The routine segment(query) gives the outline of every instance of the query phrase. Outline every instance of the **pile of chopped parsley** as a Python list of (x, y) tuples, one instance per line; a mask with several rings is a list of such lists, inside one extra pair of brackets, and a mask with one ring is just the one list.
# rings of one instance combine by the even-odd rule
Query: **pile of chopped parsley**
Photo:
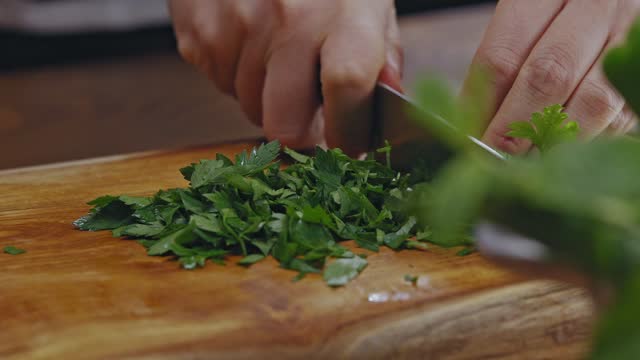
[[(366, 256), (352, 251), (341, 245), (341, 241), (354, 240), (359, 247), (376, 252), (382, 245), (395, 250), (406, 248), (424, 249), (429, 238), (429, 231), (418, 231), (415, 218), (407, 215), (401, 206), (416, 180), (408, 174), (402, 174), (370, 157), (366, 160), (351, 159), (339, 149), (327, 150), (317, 148), (313, 158), (289, 149), (283, 151), (293, 164), (283, 168), (277, 159), (282, 155), (280, 144), (276, 141), (236, 155), (234, 161), (219, 153), (214, 160), (203, 160), (180, 170), (190, 184), (188, 188), (163, 190), (151, 197), (105, 196), (89, 202), (94, 207), (91, 212), (74, 223), (82, 231), (112, 230), (114, 236), (134, 238), (148, 249), (148, 254), (154, 256), (175, 256), (186, 270), (204, 266), (209, 261), (222, 264), (229, 255), (242, 255), (238, 264), (248, 266), (272, 255), (283, 268), (298, 271), (297, 280), (309, 273), (322, 273), (329, 286), (341, 286), (357, 276), (367, 265)], [(469, 239), (465, 238), (453, 245), (466, 245)], [(380, 151), (391, 151), (388, 147)]]

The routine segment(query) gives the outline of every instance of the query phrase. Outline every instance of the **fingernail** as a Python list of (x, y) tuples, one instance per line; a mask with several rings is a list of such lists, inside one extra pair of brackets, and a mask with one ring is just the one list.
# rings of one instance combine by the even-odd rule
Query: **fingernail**
[(314, 116), (310, 129), (310, 137), (309, 142), (315, 146), (319, 146), (327, 149), (325, 134), (325, 125), (324, 110), (322, 105), (317, 110)]
[(400, 63), (401, 61), (401, 57), (399, 53), (396, 49), (392, 49), (388, 51), (387, 50), (386, 59), (386, 66), (387, 66), (396, 74), (397, 74), (398, 79), (402, 77), (401, 70), (402, 72)]
[(481, 139), (488, 145), (498, 150), (506, 152), (513, 155), (519, 154), (526, 153), (531, 146), (520, 139), (517, 139), (506, 135), (493, 133), (488, 130)]
[(403, 92), (402, 79), (402, 70), (401, 61), (402, 57), (396, 49), (391, 50), (387, 51), (386, 58), (386, 62), (381, 72), (378, 80), (383, 83), (391, 87), (400, 92)]

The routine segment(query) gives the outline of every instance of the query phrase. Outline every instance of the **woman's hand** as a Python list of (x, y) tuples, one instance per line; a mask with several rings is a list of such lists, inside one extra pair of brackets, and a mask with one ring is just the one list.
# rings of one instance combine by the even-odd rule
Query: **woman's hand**
[[(244, 111), (253, 122), (263, 127), (268, 139), (278, 139), (287, 146), (302, 148), (313, 146), (325, 137), (329, 146), (339, 146), (350, 154), (365, 150), (367, 146), (371, 114), (370, 97), (379, 76), (392, 86), (399, 86), (402, 69), (402, 57), (399, 44), (394, 4), (391, 0), (169, 0), (180, 52), (184, 58), (209, 76), (222, 91), (237, 98)], [(324, 121), (317, 115), (322, 102)]]
[(474, 59), (474, 65), (488, 69), (495, 78), (496, 99), (493, 118), (484, 135), (484, 141), (500, 149), (513, 153), (524, 153), (532, 146), (528, 142), (507, 137), (508, 126), (511, 122), (528, 119), (533, 112), (540, 111), (543, 107), (558, 103), (565, 105), (568, 113), (581, 123), (583, 136), (592, 137), (604, 132), (625, 133), (634, 126), (635, 120), (633, 113), (625, 106), (624, 100), (611, 86), (603, 74), (602, 59), (607, 49), (623, 41), (627, 31), (640, 10), (640, 0), (501, 0)]

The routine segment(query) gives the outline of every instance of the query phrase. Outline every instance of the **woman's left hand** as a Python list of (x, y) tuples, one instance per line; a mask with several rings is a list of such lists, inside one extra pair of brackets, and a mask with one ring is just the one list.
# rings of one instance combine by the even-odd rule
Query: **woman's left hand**
[(531, 144), (521, 139), (514, 139), (506, 135), (511, 122), (528, 119), (532, 113), (552, 104), (562, 103), (571, 117), (579, 121), (584, 137), (593, 137), (604, 132), (623, 134), (632, 129), (635, 124), (635, 118), (623, 99), (608, 82), (602, 70), (602, 60), (607, 50), (623, 41), (630, 26), (640, 10), (640, 0), (501, 0), (474, 59), (474, 65), (488, 69), (494, 77), (495, 92), (494, 115), (482, 139), (487, 143), (510, 153), (522, 153), (530, 150)]

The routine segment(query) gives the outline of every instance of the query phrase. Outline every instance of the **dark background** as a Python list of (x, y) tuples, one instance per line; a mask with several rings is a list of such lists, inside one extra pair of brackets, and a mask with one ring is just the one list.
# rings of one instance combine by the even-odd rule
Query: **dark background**
[[(165, 53), (169, 51), (175, 51), (175, 40), (170, 26), (165, 26), (124, 32), (89, 33), (57, 36), (37, 35), (8, 31), (0, 31), (0, 43), (3, 49), (0, 59), (0, 71), (4, 72), (39, 67), (56, 64), (63, 64), (88, 61), (102, 61), (121, 56), (134, 55), (144, 53)], [(422, 12), (438, 10), (443, 8), (488, 2), (493, 0), (396, 0), (397, 8), (400, 15), (405, 15)]]

